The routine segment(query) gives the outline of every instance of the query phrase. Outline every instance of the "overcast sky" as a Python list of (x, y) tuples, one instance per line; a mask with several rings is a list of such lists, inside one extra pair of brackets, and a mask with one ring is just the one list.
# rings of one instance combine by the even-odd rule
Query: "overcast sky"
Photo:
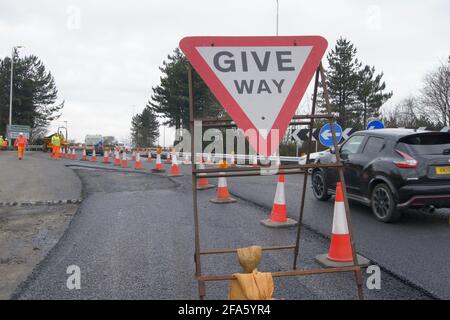
[[(59, 99), (67, 101), (60, 122), (52, 124), (52, 129), (64, 120), (68, 122), (69, 136), (83, 142), (86, 134), (113, 135), (122, 140), (129, 136), (129, 130), (132, 113), (141, 111), (150, 97), (152, 87), (159, 84), (160, 73), (158, 68), (185, 35), (274, 35), (276, 28), (276, 0), (228, 0), (224, 1), (202, 0), (128, 1), (2, 0), (0, 4), (0, 57), (10, 56), (12, 45), (23, 45), (20, 55), (36, 54), (54, 75), (59, 92)], [(424, 74), (436, 67), (440, 60), (444, 60), (450, 55), (450, 0), (320, 1), (279, 0), (279, 35), (321, 35), (328, 40), (330, 50), (341, 35), (354, 43), (358, 50), (357, 58), (383, 72), (388, 89), (394, 92), (393, 98), (387, 103), (387, 108), (410, 94), (415, 94), (420, 87)], [(171, 130), (166, 130), (166, 140), (168, 144)]]

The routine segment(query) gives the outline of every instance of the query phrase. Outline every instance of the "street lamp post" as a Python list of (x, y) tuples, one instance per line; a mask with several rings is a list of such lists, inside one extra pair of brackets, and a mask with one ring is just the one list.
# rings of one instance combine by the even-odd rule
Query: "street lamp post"
[(276, 36), (278, 36), (279, 32), (278, 32), (279, 16), (279, 0), (276, 0), (276, 4), (277, 8), (276, 13)]
[[(12, 120), (12, 111), (13, 91), (13, 75), (14, 61), (14, 57), (15, 49), (22, 48), (22, 46), (14, 46), (12, 47), (11, 62), (11, 70), (10, 89), (10, 99), (9, 118), (9, 124), (11, 130)], [(9, 136), (8, 138), (9, 146), (11, 146), (11, 142), (12, 140)]]

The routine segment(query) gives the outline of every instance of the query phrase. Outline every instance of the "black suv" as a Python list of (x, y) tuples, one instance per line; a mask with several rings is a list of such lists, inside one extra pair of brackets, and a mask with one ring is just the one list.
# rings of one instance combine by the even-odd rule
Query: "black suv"
[[(423, 208), (431, 212), (435, 208), (450, 208), (450, 133), (445, 132), (418, 131), (410, 129), (376, 129), (356, 132), (338, 148), (344, 167), (344, 173), (346, 181), (348, 197), (371, 207), (374, 214), (377, 219), (384, 222), (391, 222), (399, 219), (403, 211), (408, 208)], [(334, 192), (338, 176), (337, 170), (332, 168), (328, 169), (317, 168), (312, 172), (312, 186), (314, 195), (318, 200), (327, 201)], [(315, 161), (319, 163), (333, 163), (337, 160), (333, 148)]]

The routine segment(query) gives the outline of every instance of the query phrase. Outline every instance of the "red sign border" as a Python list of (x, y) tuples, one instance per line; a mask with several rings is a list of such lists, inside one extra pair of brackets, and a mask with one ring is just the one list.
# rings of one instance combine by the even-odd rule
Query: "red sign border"
[[(272, 36), (240, 37), (207, 36), (203, 37), (186, 37), (181, 40), (179, 46), (184, 53), (191, 64), (237, 125), (244, 132), (249, 129), (253, 129), (257, 131), (259, 136), (259, 144), (264, 143), (266, 147), (259, 147), (250, 142), (257, 152), (266, 156), (272, 155), (273, 152), (272, 147), (277, 148), (297, 108), (300, 103), (315, 72), (327, 48), (328, 43), (325, 38), (318, 36)], [(266, 47), (289, 46), (312, 46), (312, 50), (306, 60), (302, 69), (294, 83), (266, 139), (262, 137), (258, 130), (244, 112), (200, 54), (196, 48), (209, 46), (226, 47)], [(272, 139), (272, 129), (278, 129), (280, 133), (276, 146), (269, 143)]]

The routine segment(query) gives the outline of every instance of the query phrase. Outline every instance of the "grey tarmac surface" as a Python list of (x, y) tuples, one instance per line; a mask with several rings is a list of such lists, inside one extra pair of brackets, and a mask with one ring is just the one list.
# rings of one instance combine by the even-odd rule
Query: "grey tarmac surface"
[[(450, 209), (437, 210), (434, 214), (426, 214), (411, 210), (405, 213), (401, 221), (391, 224), (382, 223), (375, 220), (369, 208), (355, 202), (350, 202), (357, 252), (394, 274), (399, 278), (428, 292), (436, 298), (445, 299), (450, 299), (450, 273), (444, 266), (450, 265)], [(260, 177), (230, 178), (227, 181), (231, 195), (263, 207), (269, 212), (272, 205), (277, 183), (277, 177), (273, 176)], [(304, 221), (306, 228), (325, 237), (330, 237), (331, 231), (333, 214), (334, 198), (326, 202), (317, 201), (314, 197), (309, 184), (306, 194)], [(303, 183), (303, 176), (295, 175), (286, 175), (285, 189), (289, 218), (298, 219), (300, 203), (300, 196)], [(188, 175), (190, 167), (182, 167), (182, 171)]]
[(0, 183), (0, 202), (18, 202), (41, 201), (53, 201), (60, 200), (79, 199), (81, 194), (81, 182), (73, 171), (65, 166), (66, 161), (62, 160), (58, 161), (49, 159), (49, 153), (27, 151), (22, 161), (17, 160), (17, 152), (9, 151), (0, 151), (0, 168), (2, 168)]
[[(169, 180), (165, 175), (115, 172), (91, 169), (78, 169), (77, 173), (83, 182), (85, 199), (63, 237), (34, 271), (30, 278), (16, 291), (14, 298), (22, 299), (197, 299), (197, 289), (194, 274), (193, 248), (194, 240), (191, 187), (189, 176)], [(199, 193), (199, 205), (201, 216), (201, 242), (203, 248), (215, 249), (253, 245), (279, 245), (292, 243), (295, 238), (295, 229), (267, 229), (258, 222), (269, 213), (262, 207), (240, 199), (237, 203), (226, 205), (215, 205), (208, 200), (214, 196), (214, 190), (206, 190)], [(355, 299), (356, 291), (353, 273), (316, 276), (281, 278), (275, 280), (275, 297), (287, 299)], [(365, 290), (366, 299), (428, 299), (428, 295), (383, 271), (381, 290)], [(303, 234), (300, 268), (319, 267), (314, 261), (315, 254), (327, 252), (329, 243), (327, 239), (319, 233), (306, 229)], [(203, 260), (204, 274), (231, 273), (240, 271), (235, 254), (207, 256)], [(291, 267), (293, 255), (291, 251), (264, 253), (260, 271), (286, 270)], [(81, 290), (67, 290), (67, 267), (75, 264), (81, 268)], [(207, 299), (226, 299), (228, 283), (224, 282), (207, 283)]]

